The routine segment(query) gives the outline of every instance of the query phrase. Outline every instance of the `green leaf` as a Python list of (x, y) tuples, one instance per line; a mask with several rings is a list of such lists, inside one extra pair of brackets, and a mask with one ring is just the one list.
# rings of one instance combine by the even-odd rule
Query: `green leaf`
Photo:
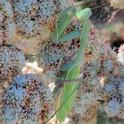
[(54, 41), (58, 42), (59, 39), (63, 34), (67, 27), (71, 22), (72, 18), (75, 14), (76, 10), (74, 7), (70, 7), (62, 11), (60, 15), (59, 16), (57, 24), (54, 32), (52, 37)]

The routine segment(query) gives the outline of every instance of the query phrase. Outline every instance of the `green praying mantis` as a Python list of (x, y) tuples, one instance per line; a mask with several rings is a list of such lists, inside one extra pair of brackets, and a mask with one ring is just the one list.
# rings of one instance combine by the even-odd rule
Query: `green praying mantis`
[[(68, 115), (71, 110), (73, 106), (74, 101), (76, 96), (76, 91), (79, 86), (79, 83), (76, 83), (76, 80), (73, 79), (77, 79), (79, 76), (81, 66), (83, 62), (84, 51), (87, 45), (89, 39), (89, 35), (91, 27), (91, 24), (89, 18), (92, 14), (91, 9), (89, 8), (84, 9), (80, 10), (77, 11), (75, 7), (70, 7), (66, 9), (60, 14), (60, 15), (58, 19), (58, 23), (57, 24), (54, 32), (52, 36), (53, 40), (58, 43), (68, 42), (70, 40), (76, 37), (80, 37), (80, 47), (76, 53), (74, 60), (73, 60), (68, 64), (63, 65), (63, 66), (64, 67), (60, 68), (66, 72), (65, 80), (70, 80), (70, 82), (69, 83), (65, 83), (63, 88), (61, 92), (59, 97), (59, 101), (56, 113), (55, 113), (57, 117), (60, 122), (64, 121), (65, 117), (68, 116)], [(79, 31), (75, 31), (71, 32), (68, 34), (64, 35), (64, 32), (69, 24), (70, 24), (72, 19), (75, 15), (79, 20), (83, 21), (83, 26), (81, 30)]]

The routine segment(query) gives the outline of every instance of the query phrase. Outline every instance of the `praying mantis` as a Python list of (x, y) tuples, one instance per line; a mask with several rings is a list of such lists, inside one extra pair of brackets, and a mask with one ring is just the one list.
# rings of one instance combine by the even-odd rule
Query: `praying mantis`
[[(70, 81), (69, 83), (65, 83), (63, 88), (61, 92), (59, 97), (59, 101), (57, 109), (55, 114), (60, 122), (64, 121), (65, 117), (68, 116), (68, 115), (71, 110), (73, 106), (74, 101), (76, 96), (76, 91), (79, 86), (79, 83), (76, 83), (76, 80), (79, 76), (81, 66), (83, 62), (84, 51), (87, 45), (89, 39), (89, 35), (91, 27), (91, 24), (89, 18), (92, 14), (91, 10), (92, 9), (88, 8), (78, 11), (74, 8), (76, 7), (70, 7), (66, 9), (60, 14), (60, 15), (58, 19), (58, 24), (57, 22), (56, 28), (54, 32), (52, 37), (55, 42), (60, 43), (66, 42), (76, 37), (80, 37), (80, 48), (77, 50), (75, 58), (68, 64), (67, 65), (65, 64), (61, 69), (65, 71), (66, 74), (65, 79), (65, 80)], [(70, 24), (72, 19), (75, 15), (79, 20), (83, 21), (83, 26), (81, 31), (75, 31), (71, 32), (68, 34), (64, 35), (64, 32), (69, 24)]]

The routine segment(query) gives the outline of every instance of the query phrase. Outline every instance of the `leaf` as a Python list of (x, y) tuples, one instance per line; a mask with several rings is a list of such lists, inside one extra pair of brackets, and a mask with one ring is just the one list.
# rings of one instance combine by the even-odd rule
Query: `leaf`
[(54, 32), (52, 37), (54, 41), (58, 42), (58, 40), (63, 34), (68, 25), (71, 23), (72, 18), (75, 14), (76, 11), (74, 7), (70, 7), (62, 11), (58, 19), (58, 21)]

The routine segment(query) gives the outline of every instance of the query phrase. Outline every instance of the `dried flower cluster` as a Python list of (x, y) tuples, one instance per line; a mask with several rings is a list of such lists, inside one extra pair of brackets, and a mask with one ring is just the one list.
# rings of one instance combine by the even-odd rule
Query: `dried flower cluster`
[(4, 119), (6, 124), (16, 124), (14, 123), (23, 124), (30, 124), (28, 123), (36, 124), (34, 123), (40, 124), (47, 120), (49, 118), (53, 111), (53, 100), (51, 92), (49, 88), (43, 84), (41, 80), (40, 80), (35, 76), (31, 74), (26, 74), (24, 75), (18, 75), (14, 80), (12, 84), (3, 98), (4, 107), (3, 108), (3, 113)]
[(48, 30), (53, 31), (55, 26), (56, 20), (57, 15), (61, 12), (60, 11), (64, 9), (66, 5), (68, 5), (66, 0), (39, 0), (25, 0), (27, 1), (21, 0), (19, 1), (15, 0), (11, 0), (12, 8), (13, 6), (14, 16), (14, 21), (16, 25), (17, 29), (17, 33), (20, 35), (23, 35), (27, 37), (28, 38), (35, 36), (39, 37), (38, 36), (42, 38), (43, 37), (43, 33)]
[[(26, 39), (34, 37), (42, 37), (43, 32), (42, 30), (48, 31), (53, 31), (56, 22), (57, 16), (60, 12), (60, 11), (64, 9), (66, 4), (65, 5), (66, 0), (65, 1), (49, 0), (45, 1), (45, 0), (40, 1), (36, 0), (21, 0), (19, 1), (12, 0), (8, 1), (0, 1), (0, 57), (0, 124), (2, 119), (5, 124), (11, 123), (12, 124), (19, 123), (17, 124), (37, 123), (41, 124), (51, 117), (53, 110), (53, 99), (52, 94), (49, 88), (43, 84), (43, 82), (34, 75), (28, 74), (21, 75), (21, 71), (25, 63), (25, 57), (24, 52), (13, 46), (14, 40), (19, 43), (18, 40), (22, 40), (24, 36)], [(10, 41), (13, 45), (8, 45)], [(16, 38), (18, 35), (21, 39)], [(28, 47), (32, 43), (28, 42), (29, 43)], [(7, 87), (6, 85), (7, 82)]]
[(21, 72), (21, 70), (23, 67), (25, 63), (25, 58), (24, 53), (20, 50), (14, 47), (10, 46), (0, 46), (0, 82), (11, 82), (14, 77)]
[(106, 112), (107, 113), (109, 117), (117, 117), (121, 119), (124, 119), (124, 78), (122, 77), (111, 77), (109, 78), (108, 76), (108, 79), (104, 87), (104, 89), (108, 99), (107, 98), (107, 102), (104, 107)]

